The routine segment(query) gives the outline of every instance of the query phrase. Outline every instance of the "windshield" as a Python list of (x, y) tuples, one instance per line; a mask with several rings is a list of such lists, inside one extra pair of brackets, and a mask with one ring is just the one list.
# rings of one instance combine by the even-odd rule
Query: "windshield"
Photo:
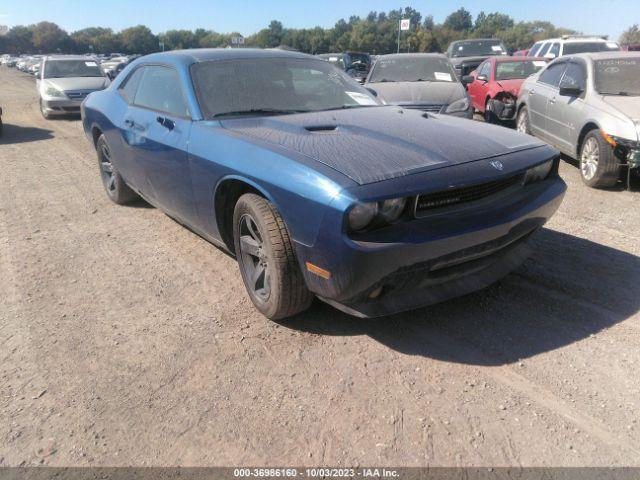
[(622, 58), (594, 61), (594, 73), (595, 87), (597, 92), (604, 95), (631, 95), (635, 96), (640, 95), (640, 57)]
[(506, 54), (505, 48), (500, 40), (477, 40), (473, 41), (457, 42), (453, 44), (452, 55), (454, 57), (458, 57), (492, 55), (499, 55)]
[(249, 115), (272, 115), (381, 105), (379, 101), (347, 75), (330, 64), (321, 60), (290, 58), (251, 58), (239, 60), (199, 62), (191, 67), (192, 78), (201, 110), (206, 118)]
[(45, 65), (45, 68), (43, 78), (58, 78), (81, 77), (104, 77), (102, 70), (95, 61), (75, 60), (48, 60)]
[(410, 82), (427, 81), (452, 82), (456, 81), (455, 73), (449, 61), (443, 58), (435, 57), (427, 57), (417, 58), (412, 56), (405, 58), (400, 57), (379, 59), (375, 64), (374, 68), (369, 80), (370, 83), (381, 82)]
[(542, 60), (532, 60), (528, 61), (514, 61), (496, 62), (495, 80), (524, 79), (542, 69), (546, 64), (546, 62)]
[(596, 52), (607, 51), (619, 51), (620, 49), (619, 45), (614, 42), (568, 42), (564, 44), (563, 54), (568, 55), (582, 53)]

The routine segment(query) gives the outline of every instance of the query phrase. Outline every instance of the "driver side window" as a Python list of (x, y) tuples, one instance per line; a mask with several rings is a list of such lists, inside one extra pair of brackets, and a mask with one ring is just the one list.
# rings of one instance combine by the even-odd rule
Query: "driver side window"
[(176, 70), (170, 67), (158, 66), (153, 65), (144, 67), (144, 72), (138, 86), (133, 103), (138, 106), (171, 114), (181, 117), (189, 117), (189, 112), (182, 90), (178, 74)]
[(490, 73), (490, 69), (491, 65), (490, 62), (486, 61), (479, 68), (478, 75), (480, 75), (485, 76), (489, 81)]

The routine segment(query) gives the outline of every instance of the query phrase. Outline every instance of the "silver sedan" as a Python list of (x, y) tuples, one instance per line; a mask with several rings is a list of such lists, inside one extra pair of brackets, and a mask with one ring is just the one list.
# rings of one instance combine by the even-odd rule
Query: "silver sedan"
[(582, 179), (590, 187), (609, 187), (615, 185), (624, 172), (628, 180), (632, 169), (640, 167), (640, 52), (601, 52), (562, 57), (552, 62), (544, 69), (528, 78), (521, 87), (517, 104), (518, 112), (516, 126), (519, 131), (532, 134), (546, 141), (574, 159), (579, 160)]

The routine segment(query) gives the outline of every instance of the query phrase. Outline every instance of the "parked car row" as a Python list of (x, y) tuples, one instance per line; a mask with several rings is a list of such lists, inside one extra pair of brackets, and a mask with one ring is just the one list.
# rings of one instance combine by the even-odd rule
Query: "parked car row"
[[(87, 54), (81, 57), (89, 61), (93, 61), (100, 65), (106, 75), (113, 80), (124, 68), (130, 62), (140, 55), (133, 55), (127, 56), (122, 54), (100, 55)], [(17, 57), (7, 55), (3, 55), (0, 60), (0, 63), (8, 67), (14, 67), (21, 71), (32, 74), (37, 76), (40, 71), (43, 60), (47, 55), (25, 55)], [(62, 57), (66, 55), (48, 55)]]

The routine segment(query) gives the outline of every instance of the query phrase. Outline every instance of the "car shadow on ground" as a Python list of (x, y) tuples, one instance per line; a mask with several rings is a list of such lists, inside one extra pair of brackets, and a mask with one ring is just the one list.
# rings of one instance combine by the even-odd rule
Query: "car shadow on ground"
[(640, 257), (574, 236), (543, 228), (532, 241), (535, 251), (534, 255), (518, 269), (500, 282), (482, 291), (440, 304), (414, 311), (377, 319), (358, 319), (342, 313), (318, 301), (309, 311), (278, 323), (288, 328), (321, 335), (342, 336), (366, 335), (399, 352), (466, 364), (494, 366), (516, 362), (587, 338), (636, 314), (640, 308)]
[(0, 144), (6, 145), (38, 141), (53, 138), (53, 131), (51, 130), (32, 127), (24, 127), (16, 125), (4, 123), (2, 136), (0, 138)]

